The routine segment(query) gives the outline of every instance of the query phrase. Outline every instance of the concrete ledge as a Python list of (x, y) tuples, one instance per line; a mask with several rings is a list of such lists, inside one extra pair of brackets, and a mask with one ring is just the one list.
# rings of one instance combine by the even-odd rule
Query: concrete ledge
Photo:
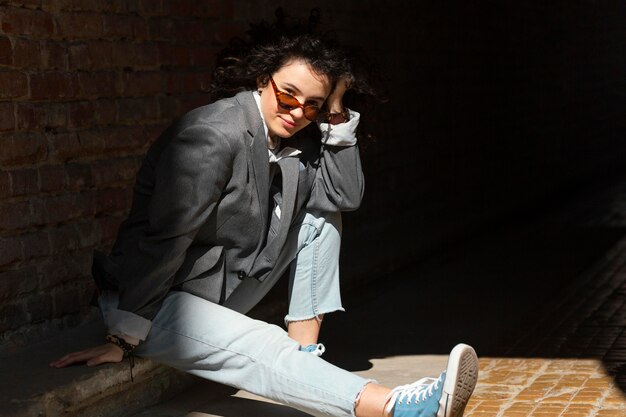
[(23, 348), (17, 354), (0, 354), (0, 417), (54, 417), (58, 416), (71, 417), (121, 417), (130, 415), (166, 399), (197, 383), (199, 378), (164, 366), (145, 359), (137, 358), (133, 370), (134, 382), (130, 382), (130, 370), (128, 360), (118, 364), (110, 364), (93, 367), (78, 365), (62, 369), (49, 368), (49, 362), (69, 352), (84, 349), (102, 342), (105, 331), (101, 323), (98, 322), (67, 331), (56, 337), (45, 342)]
[[(0, 417), (127, 417), (168, 399), (192, 387), (203, 395), (204, 400), (209, 401), (233, 394), (233, 389), (159, 364), (143, 358), (136, 358), (133, 370), (134, 383), (130, 379), (130, 369), (128, 361), (91, 367), (81, 364), (62, 369), (50, 368), (48, 363), (68, 353), (92, 347), (103, 342), (106, 331), (100, 316), (97, 320), (64, 332), (44, 341), (21, 348), (14, 353), (0, 352)], [(249, 313), (253, 318), (279, 323), (286, 308), (281, 289), (287, 290), (279, 284), (277, 289)]]

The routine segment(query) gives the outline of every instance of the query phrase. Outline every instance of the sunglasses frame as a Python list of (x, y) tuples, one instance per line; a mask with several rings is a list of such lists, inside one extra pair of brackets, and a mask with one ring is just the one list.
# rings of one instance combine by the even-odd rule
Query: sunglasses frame
[[(310, 104), (302, 105), (299, 100), (292, 95), (286, 92), (282, 91), (278, 89), (275, 82), (271, 76), (269, 78), (273, 88), (279, 108), (290, 111), (296, 108), (302, 108), (304, 117), (310, 121), (315, 121), (321, 111), (320, 107)], [(306, 109), (314, 109), (314, 113), (310, 118), (307, 114), (308, 110)], [(293, 102), (284, 102), (285, 98), (288, 100), (293, 100)]]

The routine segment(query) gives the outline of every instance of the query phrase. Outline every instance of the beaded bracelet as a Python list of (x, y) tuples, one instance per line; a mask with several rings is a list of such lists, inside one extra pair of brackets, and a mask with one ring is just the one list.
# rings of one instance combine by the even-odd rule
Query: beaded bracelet
[(136, 346), (129, 343), (125, 340), (117, 335), (112, 335), (110, 334), (106, 336), (106, 341), (115, 345), (119, 347), (123, 350), (124, 357), (129, 359), (130, 372), (131, 382), (134, 382), (133, 374), (134, 362), (134, 351)]

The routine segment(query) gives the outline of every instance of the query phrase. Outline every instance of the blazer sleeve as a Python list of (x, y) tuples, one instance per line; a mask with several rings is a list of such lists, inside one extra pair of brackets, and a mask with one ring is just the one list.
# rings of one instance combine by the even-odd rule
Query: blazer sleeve
[(118, 310), (111, 321), (116, 317), (120, 333), (129, 334), (119, 322), (126, 320), (137, 337), (138, 321), (144, 320), (140, 336), (146, 336), (150, 326), (146, 322), (154, 317), (171, 286), (176, 273), (184, 261), (186, 252), (197, 233), (215, 208), (232, 173), (233, 159), (229, 143), (221, 132), (207, 124), (196, 124), (178, 131), (167, 143), (148, 153), (136, 184), (135, 197), (147, 201), (146, 213), (147, 223), (139, 237), (127, 248), (120, 267), (119, 303)]
[(359, 114), (350, 109), (350, 121), (337, 125), (321, 123), (319, 127), (322, 134), (322, 140), (320, 156), (307, 208), (325, 211), (350, 211), (355, 210), (360, 206), (364, 191), (364, 181), (359, 150), (357, 145), (356, 130), (359, 120)]

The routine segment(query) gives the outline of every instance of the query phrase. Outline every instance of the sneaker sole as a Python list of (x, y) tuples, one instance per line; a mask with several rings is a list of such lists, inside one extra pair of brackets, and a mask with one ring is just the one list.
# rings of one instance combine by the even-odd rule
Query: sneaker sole
[(446, 395), (445, 404), (442, 404), (443, 414), (438, 413), (438, 417), (461, 417), (477, 383), (478, 373), (478, 358), (473, 348), (464, 344), (458, 344), (451, 352), (448, 361), (443, 391)]

